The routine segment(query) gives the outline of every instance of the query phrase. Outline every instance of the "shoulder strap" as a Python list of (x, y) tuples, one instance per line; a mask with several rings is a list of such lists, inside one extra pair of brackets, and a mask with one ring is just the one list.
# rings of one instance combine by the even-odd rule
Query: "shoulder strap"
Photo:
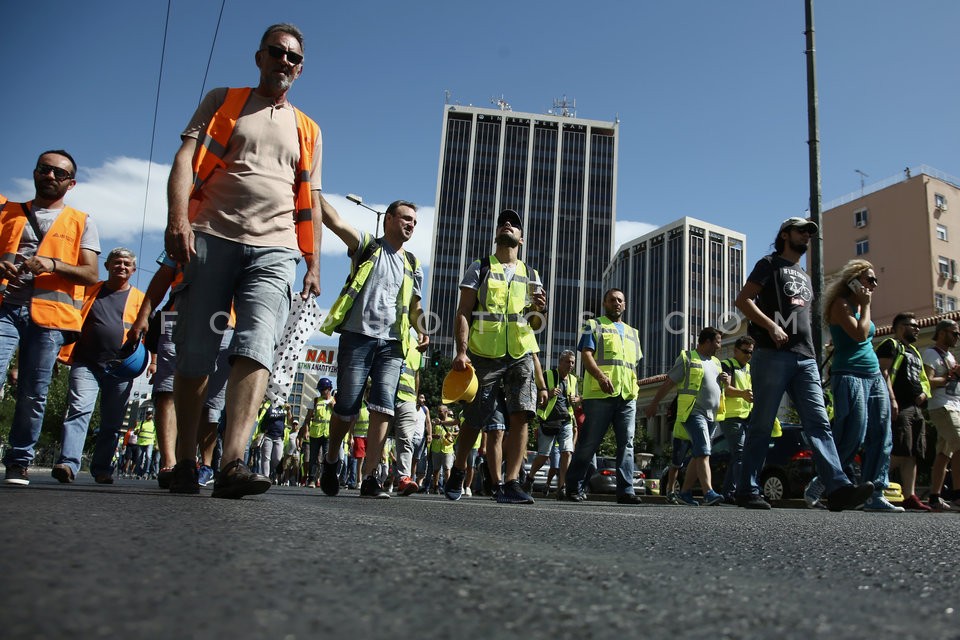
[(481, 288), (490, 271), (490, 256), (486, 256), (480, 259), (480, 265), (478, 281), (478, 287), (477, 291), (478, 293), (474, 307), (474, 311), (479, 310), (481, 304), (479, 294)]
[(44, 235), (39, 226), (37, 219), (33, 212), (32, 201), (28, 203), (20, 203), (23, 212), (35, 234), (37, 239), (38, 245), (42, 242)]

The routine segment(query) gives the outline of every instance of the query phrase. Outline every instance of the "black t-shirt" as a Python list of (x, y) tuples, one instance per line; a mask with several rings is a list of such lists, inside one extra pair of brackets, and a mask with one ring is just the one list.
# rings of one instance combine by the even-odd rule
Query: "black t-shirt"
[(123, 314), (131, 288), (118, 291), (111, 290), (104, 284), (100, 289), (85, 320), (73, 354), (74, 362), (90, 366), (100, 366), (116, 358), (124, 340)]
[(896, 339), (887, 339), (878, 346), (876, 353), (878, 358), (895, 360), (898, 354), (899, 348), (903, 349), (904, 358), (896, 372), (890, 370), (890, 375), (895, 377), (893, 381), (893, 388), (894, 396), (900, 409), (915, 406), (916, 397), (923, 392), (920, 376), (922, 361), (912, 349), (905, 347)]
[[(814, 297), (810, 278), (796, 263), (792, 263), (774, 253), (759, 260), (746, 280), (762, 287), (755, 301), (761, 312), (773, 319), (789, 336), (788, 342), (781, 348), (807, 358), (815, 358), (815, 353), (813, 347), (810, 306)], [(756, 340), (759, 348), (778, 349), (767, 331), (750, 322), (747, 333)]]
[[(560, 389), (561, 393), (556, 398), (556, 402), (551, 413), (547, 418), (547, 422), (554, 422), (561, 421), (566, 422), (570, 420), (568, 405), (568, 394), (567, 379), (565, 376), (557, 385)], [(553, 373), (555, 380), (559, 376), (555, 369)]]
[(284, 434), (285, 428), (286, 410), (281, 406), (273, 405), (266, 410), (261, 421), (261, 428), (265, 436), (272, 438), (282, 438)]

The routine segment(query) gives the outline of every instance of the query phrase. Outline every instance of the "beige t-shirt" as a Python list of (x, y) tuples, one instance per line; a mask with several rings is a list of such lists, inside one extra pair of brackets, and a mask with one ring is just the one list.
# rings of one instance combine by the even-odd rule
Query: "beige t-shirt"
[[(281, 246), (296, 250), (294, 180), (300, 155), (295, 113), (289, 102), (274, 108), (272, 100), (252, 92), (237, 122), (223, 158), (227, 168), (214, 171), (203, 186), (200, 210), (193, 223), (194, 230), (253, 246)], [(227, 88), (220, 88), (209, 91), (181, 137), (198, 139), (203, 135), (210, 120), (225, 100)], [(321, 190), (322, 136), (318, 135), (313, 156), (313, 165), (310, 176), (311, 190)]]

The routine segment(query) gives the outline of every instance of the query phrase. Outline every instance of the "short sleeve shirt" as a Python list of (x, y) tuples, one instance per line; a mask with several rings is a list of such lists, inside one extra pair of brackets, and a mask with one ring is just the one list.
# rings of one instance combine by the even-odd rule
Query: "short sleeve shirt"
[[(920, 380), (920, 374), (922, 363), (912, 348), (903, 347), (903, 359), (897, 372), (890, 371), (892, 377), (894, 375), (893, 386), (894, 398), (901, 409), (915, 405), (916, 397), (924, 391)], [(898, 355), (900, 342), (895, 339), (888, 339), (881, 343), (877, 349), (876, 354), (879, 359), (886, 359), (895, 360)]]
[(123, 313), (132, 287), (125, 290), (113, 291), (104, 284), (97, 293), (97, 297), (91, 306), (83, 325), (79, 339), (73, 353), (73, 361), (97, 368), (115, 358), (120, 350), (125, 333), (123, 323)]
[[(810, 307), (813, 300), (812, 285), (809, 277), (797, 264), (789, 262), (775, 253), (758, 260), (747, 280), (762, 287), (755, 302), (762, 313), (772, 319), (785, 331), (789, 338), (788, 343), (779, 349), (789, 351), (806, 358), (814, 358)], [(756, 340), (759, 347), (769, 349), (778, 349), (768, 332), (750, 322), (747, 333)]]
[[(701, 359), (704, 375), (692, 412), (701, 414), (711, 421), (715, 420), (715, 413), (719, 408), (722, 391), (717, 379), (722, 371), (711, 358), (707, 358)], [(685, 368), (682, 356), (679, 356), (667, 374), (669, 379), (678, 385), (683, 383), (685, 375)]]
[[(928, 409), (932, 410), (945, 407), (956, 410), (960, 410), (960, 390), (955, 380), (946, 386), (932, 388), (932, 396), (928, 402)], [(956, 366), (956, 360), (950, 352), (941, 352), (936, 348), (932, 347), (924, 351), (923, 356), (924, 364), (933, 369), (933, 377), (944, 377), (948, 370)]]
[[(479, 290), (481, 284), (480, 280), (481, 260), (474, 260), (465, 271), (459, 287)], [(509, 286), (515, 276), (516, 268), (516, 263), (512, 264), (500, 263), (504, 271), (505, 279)], [(537, 270), (527, 266), (528, 279), (531, 284), (542, 287), (543, 285)]]

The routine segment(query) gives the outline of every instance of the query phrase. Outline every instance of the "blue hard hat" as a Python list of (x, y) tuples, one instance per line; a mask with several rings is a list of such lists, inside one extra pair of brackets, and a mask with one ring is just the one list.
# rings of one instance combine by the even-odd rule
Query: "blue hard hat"
[(149, 361), (147, 350), (142, 342), (137, 341), (133, 350), (129, 355), (125, 355), (125, 351), (130, 351), (128, 346), (120, 353), (116, 359), (109, 361), (105, 367), (105, 373), (118, 378), (131, 380), (140, 376), (146, 369)]
[(318, 391), (322, 391), (326, 389), (333, 389), (333, 383), (329, 378), (323, 377), (318, 380), (317, 387)]

